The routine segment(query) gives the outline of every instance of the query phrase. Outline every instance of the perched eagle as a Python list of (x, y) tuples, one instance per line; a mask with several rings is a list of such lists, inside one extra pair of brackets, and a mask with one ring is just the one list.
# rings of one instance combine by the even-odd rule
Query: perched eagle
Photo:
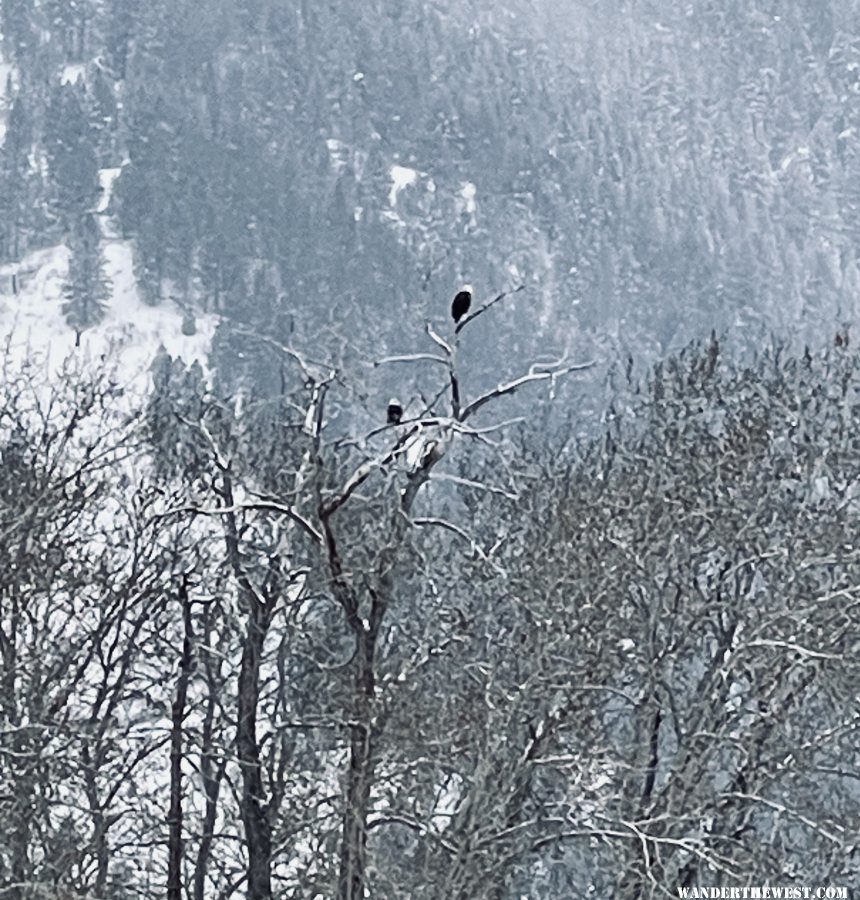
[(451, 312), (453, 318), (456, 324), (468, 313), (472, 299), (471, 288), (467, 285), (457, 293), (452, 303)]
[(392, 398), (388, 403), (387, 412), (387, 423), (391, 425), (396, 425), (400, 423), (403, 415), (403, 408), (400, 402), (396, 398)]

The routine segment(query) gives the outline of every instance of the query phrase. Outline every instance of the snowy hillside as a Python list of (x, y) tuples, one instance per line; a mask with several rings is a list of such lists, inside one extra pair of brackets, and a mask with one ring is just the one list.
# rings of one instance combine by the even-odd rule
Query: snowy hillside
[(71, 252), (64, 244), (32, 252), (19, 261), (0, 267), (0, 336), (8, 359), (19, 364), (29, 353), (46, 360), (51, 371), (55, 371), (71, 355), (82, 361), (104, 362), (117, 368), (116, 377), (124, 387), (142, 391), (148, 386), (149, 366), (160, 347), (188, 362), (196, 360), (205, 365), (217, 321), (215, 316), (197, 315), (196, 333), (189, 336), (182, 333), (183, 310), (170, 300), (156, 307), (146, 304), (139, 294), (134, 275), (132, 241), (119, 239), (108, 214), (111, 190), (120, 169), (101, 170), (102, 197), (97, 210), (102, 235), (101, 248), (110, 295), (104, 319), (97, 325), (77, 335), (64, 319), (62, 308)]

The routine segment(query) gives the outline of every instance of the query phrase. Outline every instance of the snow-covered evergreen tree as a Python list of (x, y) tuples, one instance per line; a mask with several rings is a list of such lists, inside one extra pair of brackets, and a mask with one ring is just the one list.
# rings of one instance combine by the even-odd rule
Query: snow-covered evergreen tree
[(63, 306), (63, 312), (70, 326), (79, 333), (96, 324), (103, 318), (109, 294), (107, 281), (104, 273), (100, 242), (99, 226), (94, 215), (88, 214), (77, 220), (70, 238), (70, 252), (69, 271)]

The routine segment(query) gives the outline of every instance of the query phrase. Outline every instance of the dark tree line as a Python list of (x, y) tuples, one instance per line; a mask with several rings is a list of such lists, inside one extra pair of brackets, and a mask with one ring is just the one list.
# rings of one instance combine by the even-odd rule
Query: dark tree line
[(860, 359), (845, 335), (824, 351), (796, 353), (777, 344), (746, 362), (732, 363), (715, 337), (667, 360), (642, 381), (623, 371), (611, 373), (613, 404), (600, 435), (577, 438), (557, 399), (535, 403), (552, 415), (542, 432), (506, 421), (505, 402), (513, 392), (543, 392), (566, 371), (538, 366), (484, 394), (472, 392), (465, 344), (470, 323), (458, 338), (429, 331), (427, 352), (379, 360), (393, 367), (430, 366), (426, 387), (445, 386), (434, 404), (406, 407), (400, 424), (386, 424), (384, 405), (366, 431), (343, 433), (339, 416), (357, 402), (348, 374), (315, 362), (285, 343), (259, 351), (300, 370), (303, 385), (278, 397), (224, 398), (176, 361), (159, 362), (156, 391), (138, 425), (130, 421), (109, 384), (74, 374), (47, 393), (32, 390), (36, 374), (5, 375), (1, 424), (4, 489), (0, 492), (3, 714), (0, 736), (0, 889), (13, 898), (171, 896), (509, 898), (596, 894), (650, 898), (692, 884), (757, 885), (778, 871), (799, 883), (852, 884), (858, 874), (848, 822), (856, 818), (857, 558), (853, 532), (860, 462), (856, 437)]

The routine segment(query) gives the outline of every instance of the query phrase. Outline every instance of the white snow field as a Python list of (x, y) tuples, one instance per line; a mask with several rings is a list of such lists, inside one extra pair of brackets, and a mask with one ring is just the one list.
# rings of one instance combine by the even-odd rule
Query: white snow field
[(160, 347), (188, 363), (197, 360), (205, 367), (217, 321), (214, 315), (196, 314), (196, 334), (189, 336), (182, 333), (183, 310), (170, 299), (154, 307), (143, 301), (135, 281), (132, 241), (120, 239), (108, 213), (113, 185), (121, 170), (114, 168), (101, 171), (102, 196), (96, 210), (102, 233), (101, 247), (110, 294), (104, 319), (78, 336), (63, 318), (62, 306), (70, 255), (67, 246), (61, 245), (32, 252), (19, 261), (0, 267), (0, 344), (5, 352), (7, 365), (17, 369), (28, 355), (44, 362), (50, 373), (57, 372), (70, 356), (80, 363), (104, 364), (110, 367), (118, 383), (136, 395), (149, 387), (149, 368)]

